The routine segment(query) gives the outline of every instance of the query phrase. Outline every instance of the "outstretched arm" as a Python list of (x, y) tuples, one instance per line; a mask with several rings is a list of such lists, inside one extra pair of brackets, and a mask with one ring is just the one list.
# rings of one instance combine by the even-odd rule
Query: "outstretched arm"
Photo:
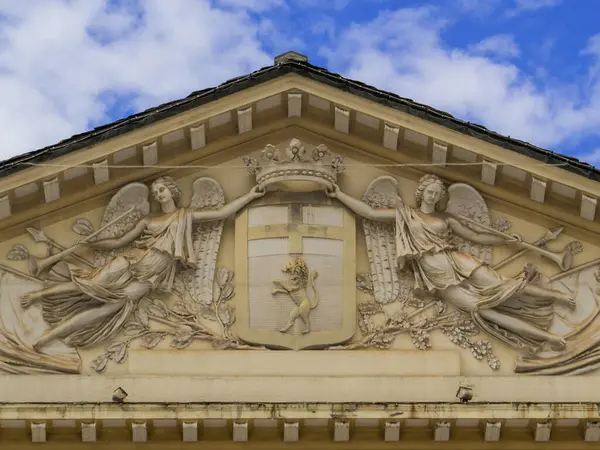
[(233, 215), (253, 200), (265, 196), (266, 191), (257, 185), (252, 188), (250, 192), (239, 198), (227, 204), (222, 208), (218, 210), (197, 210), (192, 212), (192, 219), (195, 221), (202, 221), (223, 220)]
[(139, 221), (134, 228), (121, 236), (116, 238), (105, 239), (89, 242), (87, 244), (90, 248), (105, 250), (112, 250), (121, 248), (131, 243), (141, 235), (145, 229), (149, 220), (150, 219), (145, 218)]
[(521, 236), (516, 235), (511, 235), (512, 239), (506, 239), (500, 236), (488, 233), (479, 233), (464, 225), (460, 221), (453, 217), (449, 217), (448, 223), (453, 232), (457, 235), (472, 242), (483, 245), (497, 245), (517, 243), (522, 242)]
[(373, 208), (366, 203), (352, 197), (341, 191), (337, 185), (334, 185), (333, 191), (328, 190), (327, 195), (332, 198), (336, 198), (356, 214), (366, 219), (378, 221), (394, 221), (396, 218), (396, 213), (395, 209), (379, 209)]

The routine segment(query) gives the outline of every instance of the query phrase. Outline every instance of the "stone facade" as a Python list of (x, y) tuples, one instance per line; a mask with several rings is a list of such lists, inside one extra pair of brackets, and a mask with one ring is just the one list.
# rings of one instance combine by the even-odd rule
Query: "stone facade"
[(50, 446), (72, 441), (194, 442), (277, 446), (297, 441), (316, 446), (348, 440), (348, 446), (373, 448), (390, 441), (423, 449), (442, 440), (461, 448), (487, 442), (517, 442), (522, 449), (542, 441), (572, 449), (600, 439), (596, 396), (600, 231), (595, 209), (600, 185), (590, 179), (432, 123), (296, 75), (286, 75), (86, 148), (44, 161), (0, 179), (2, 197), (0, 289), (0, 441), (46, 442)]

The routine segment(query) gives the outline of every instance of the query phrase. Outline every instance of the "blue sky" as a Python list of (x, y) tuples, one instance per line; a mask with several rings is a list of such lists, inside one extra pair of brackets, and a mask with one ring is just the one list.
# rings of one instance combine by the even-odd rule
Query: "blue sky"
[(449, 112), (462, 119), (479, 123), (493, 130), (600, 166), (600, 20), (600, 0), (152, 0), (0, 0), (0, 159), (55, 143), (72, 135), (243, 74), (272, 63), (273, 56), (293, 48), (307, 55), (312, 63)]

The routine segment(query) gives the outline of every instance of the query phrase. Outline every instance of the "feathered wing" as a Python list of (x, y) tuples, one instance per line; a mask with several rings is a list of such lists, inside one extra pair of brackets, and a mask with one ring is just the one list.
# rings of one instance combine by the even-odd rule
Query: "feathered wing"
[[(373, 288), (373, 294), (376, 301), (382, 304), (387, 304), (395, 301), (399, 298), (401, 291), (401, 285), (397, 268), (397, 254), (395, 238), (395, 222), (387, 223), (364, 219), (363, 223)], [(363, 201), (373, 208), (395, 208), (397, 204), (397, 182), (392, 176), (383, 176), (373, 180), (363, 195)]]
[[(149, 189), (145, 184), (139, 183), (131, 183), (120, 189), (111, 199), (104, 212), (101, 224), (101, 227), (113, 220), (134, 206), (135, 210), (102, 232), (96, 239), (104, 239), (117, 237), (122, 235), (132, 229), (144, 216), (148, 215), (150, 211), (149, 194)], [(94, 263), (96, 267), (102, 266), (124, 251), (125, 247), (121, 249), (106, 251), (96, 251)]]
[[(209, 306), (213, 300), (214, 278), (219, 247), (223, 228), (224, 220), (217, 220), (208, 222), (201, 222), (197, 227), (194, 234), (194, 248), (196, 255), (197, 266), (195, 270), (192, 297), (195, 301)], [(220, 184), (212, 178), (203, 177), (197, 179), (193, 184), (193, 195), (190, 207), (196, 210), (212, 210), (222, 208), (225, 204), (224, 192)]]
[[(492, 223), (487, 204), (479, 192), (469, 185), (464, 183), (455, 183), (448, 187), (448, 195), (449, 197), (446, 212), (450, 214), (459, 220), (461, 215), (477, 222), (485, 226), (491, 227)], [(471, 254), (487, 264), (492, 263), (493, 251), (493, 247), (489, 245), (483, 245), (474, 243), (457, 236), (453, 236), (453, 243), (457, 245), (460, 251)], [(478, 232), (483, 231), (461, 219), (461, 221), (464, 225)]]

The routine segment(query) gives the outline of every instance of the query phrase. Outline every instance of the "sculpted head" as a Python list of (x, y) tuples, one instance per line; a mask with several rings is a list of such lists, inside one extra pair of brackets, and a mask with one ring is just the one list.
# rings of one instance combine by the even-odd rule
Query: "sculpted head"
[(442, 209), (442, 205), (447, 196), (447, 191), (445, 186), (441, 179), (435, 175), (430, 174), (422, 177), (419, 181), (415, 194), (416, 203), (418, 208), (423, 203)]
[(154, 198), (158, 203), (163, 204), (167, 204), (172, 200), (175, 205), (178, 205), (181, 197), (181, 190), (175, 182), (172, 177), (166, 176), (157, 179), (152, 183), (151, 187), (151, 191)]
[(290, 261), (282, 272), (287, 275), (292, 282), (298, 285), (302, 286), (306, 285), (308, 280), (309, 274), (309, 270), (307, 265), (305, 261), (301, 258), (297, 258), (294, 260)]

